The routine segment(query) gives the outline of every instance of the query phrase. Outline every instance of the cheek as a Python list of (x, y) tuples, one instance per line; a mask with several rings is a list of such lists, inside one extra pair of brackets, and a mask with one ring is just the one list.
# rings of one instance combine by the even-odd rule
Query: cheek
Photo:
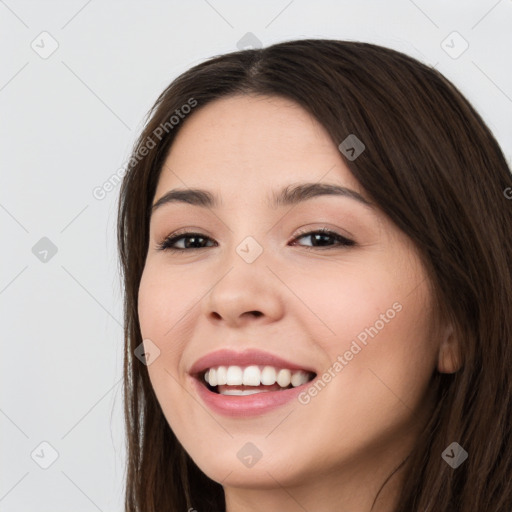
[(311, 314), (304, 315), (304, 321), (309, 323), (311, 329), (315, 323), (321, 322), (321, 326), (317, 330), (320, 339), (337, 350), (348, 350), (351, 341), (359, 335), (364, 338), (365, 329), (378, 322), (378, 327), (382, 325), (381, 315), (387, 312), (389, 317), (395, 316), (396, 311), (392, 305), (402, 298), (397, 282), (385, 273), (385, 269), (359, 264), (325, 265), (302, 274), (308, 277), (301, 280), (294, 279), (294, 291), (304, 305), (297, 304), (301, 308), (307, 307)]
[[(325, 347), (330, 353), (333, 361), (340, 355), (344, 356), (345, 366), (341, 373), (343, 378), (337, 380), (338, 393), (346, 397), (353, 404), (361, 404), (360, 417), (378, 418), (382, 427), (387, 425), (391, 428), (399, 422), (407, 421), (413, 411), (422, 409), (430, 380), (435, 369), (436, 353), (436, 342), (431, 333), (430, 317), (425, 306), (425, 295), (419, 291), (404, 297), (393, 293), (381, 295), (381, 302), (375, 294), (370, 305), (366, 302), (352, 303), (352, 314), (345, 317), (350, 328), (349, 336), (341, 335), (334, 351), (333, 346)], [(337, 325), (341, 332), (344, 326), (340, 321)]]
[(167, 393), (172, 398), (176, 382), (183, 377), (183, 369), (180, 365), (181, 356), (186, 346), (186, 341), (190, 336), (190, 323), (197, 317), (198, 297), (198, 283), (193, 282), (193, 276), (187, 274), (167, 271), (150, 264), (145, 267), (140, 283), (138, 298), (138, 310), (141, 336), (143, 340), (151, 340), (151, 342), (144, 341), (145, 351), (147, 342), (150, 350), (155, 344), (159, 352), (158, 356), (147, 369), (155, 391), (160, 399), (166, 399)]
[(186, 416), (187, 411), (183, 408), (187, 402), (183, 396), (183, 388), (181, 383), (182, 373), (180, 366), (181, 355), (185, 346), (187, 324), (194, 315), (193, 307), (197, 302), (197, 283), (192, 283), (189, 276), (183, 278), (184, 273), (172, 272), (158, 268), (150, 263), (144, 269), (139, 288), (138, 301), (138, 311), (141, 335), (143, 340), (150, 340), (159, 348), (159, 354), (147, 368), (150, 380), (163, 412), (176, 434), (182, 434), (180, 427), (183, 423), (179, 418)]
[(193, 277), (189, 275), (185, 278), (182, 273), (168, 271), (151, 265), (147, 265), (142, 275), (138, 295), (138, 311), (142, 337), (149, 338), (164, 342), (172, 337), (185, 315), (189, 314), (197, 301), (197, 285), (192, 282)]
[(368, 403), (368, 389), (374, 389), (373, 396), (394, 393), (407, 403), (408, 398), (417, 403), (423, 393), (435, 366), (436, 354), (436, 342), (431, 333), (430, 297), (426, 282), (415, 288), (422, 275), (405, 272), (399, 277), (396, 270), (390, 271), (383, 267), (368, 265), (364, 268), (354, 266), (312, 274), (296, 288), (297, 294), (315, 315), (306, 315), (307, 331), (312, 332), (313, 325), (318, 324), (316, 340), (332, 365), (342, 357), (343, 368), (336, 373), (345, 375), (344, 379), (335, 379), (343, 391)]

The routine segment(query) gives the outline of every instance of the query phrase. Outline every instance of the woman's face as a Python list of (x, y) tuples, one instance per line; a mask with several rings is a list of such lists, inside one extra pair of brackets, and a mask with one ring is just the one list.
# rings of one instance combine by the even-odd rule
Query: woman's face
[[(151, 355), (147, 371), (168, 424), (193, 460), (211, 478), (229, 488), (301, 487), (327, 480), (333, 475), (366, 481), (384, 471), (387, 475), (407, 454), (428, 408), (429, 381), (436, 367), (439, 342), (433, 333), (431, 297), (425, 271), (409, 239), (376, 207), (365, 203), (366, 195), (345, 164), (339, 150), (322, 126), (297, 104), (278, 97), (236, 96), (214, 101), (189, 117), (180, 131), (165, 162), (155, 194), (154, 205), (173, 189), (183, 194), (154, 208), (150, 223), (149, 248), (139, 291), (139, 318), (146, 349)], [(312, 187), (308, 194), (306, 187), (274, 205), (275, 197), (301, 184)], [(176, 250), (158, 248), (170, 234), (195, 233), (168, 244)], [(344, 187), (350, 192), (326, 194), (318, 186)], [(213, 202), (192, 194), (191, 189), (205, 190)], [(204, 373), (212, 384), (223, 381), (225, 385), (207, 388)], [(363, 140), (368, 152), (372, 151), (372, 140)]]

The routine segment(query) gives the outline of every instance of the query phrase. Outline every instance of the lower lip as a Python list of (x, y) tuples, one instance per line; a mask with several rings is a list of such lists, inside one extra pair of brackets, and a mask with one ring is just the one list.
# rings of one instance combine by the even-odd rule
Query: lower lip
[(242, 396), (224, 395), (212, 392), (196, 378), (189, 376), (193, 380), (192, 384), (197, 393), (205, 404), (215, 412), (226, 416), (239, 417), (259, 415), (269, 412), (297, 398), (298, 396), (311, 382), (305, 384), (297, 387), (278, 391), (270, 391), (249, 395)]

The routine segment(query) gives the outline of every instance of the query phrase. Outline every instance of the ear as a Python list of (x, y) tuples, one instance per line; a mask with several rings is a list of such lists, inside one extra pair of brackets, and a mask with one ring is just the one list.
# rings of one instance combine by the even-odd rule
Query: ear
[(458, 371), (462, 365), (461, 350), (459, 340), (456, 338), (453, 326), (451, 323), (442, 331), (442, 335), (439, 347), (437, 368), (440, 373), (454, 373)]

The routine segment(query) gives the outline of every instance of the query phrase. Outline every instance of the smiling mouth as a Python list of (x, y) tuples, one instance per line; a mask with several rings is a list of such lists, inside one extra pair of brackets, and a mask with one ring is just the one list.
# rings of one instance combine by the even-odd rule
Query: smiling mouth
[(292, 370), (270, 366), (248, 365), (250, 366), (219, 366), (207, 369), (196, 376), (198, 379), (210, 392), (223, 395), (242, 396), (274, 391), (282, 391), (298, 387), (308, 383), (316, 377), (315, 373), (304, 370)]

